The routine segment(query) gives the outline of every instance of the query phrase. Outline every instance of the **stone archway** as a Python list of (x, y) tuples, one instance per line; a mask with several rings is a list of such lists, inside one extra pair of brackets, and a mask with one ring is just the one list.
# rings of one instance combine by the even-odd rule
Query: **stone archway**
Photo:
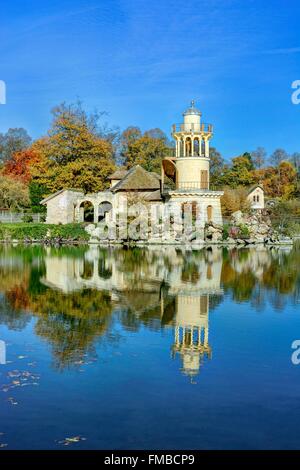
[(102, 201), (98, 206), (98, 222), (100, 222), (106, 219), (106, 214), (107, 214), (111, 211), (113, 207), (111, 202), (107, 201)]
[(94, 204), (89, 200), (84, 200), (79, 203), (78, 209), (79, 211), (79, 222), (89, 222), (93, 223), (95, 219), (95, 211)]

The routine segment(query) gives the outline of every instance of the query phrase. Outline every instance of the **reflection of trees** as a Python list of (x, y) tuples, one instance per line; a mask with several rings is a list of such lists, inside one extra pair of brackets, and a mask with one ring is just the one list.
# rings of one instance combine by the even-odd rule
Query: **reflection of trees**
[(50, 341), (53, 348), (53, 352), (55, 360), (55, 366), (59, 368), (67, 367), (81, 360), (85, 354), (92, 351), (92, 346), (96, 338), (102, 336), (107, 330), (111, 322), (111, 313), (112, 311), (110, 295), (106, 292), (87, 290), (66, 295), (60, 292), (47, 289), (45, 293), (33, 296), (31, 300), (31, 309), (38, 316), (38, 320), (36, 324), (36, 333), (42, 337)]
[[(250, 301), (257, 310), (261, 310), (268, 298), (274, 308), (279, 310), (283, 308), (288, 297), (290, 301), (295, 302), (300, 290), (300, 252), (299, 247), (295, 246), (289, 253), (279, 250), (272, 250), (263, 252), (267, 255), (265, 262), (255, 267), (251, 266), (251, 251), (234, 249), (229, 252), (225, 251), (222, 268), (221, 281), (225, 291), (232, 293), (233, 300), (242, 301)], [(238, 272), (235, 268), (236, 264), (240, 268)]]
[[(168, 252), (167, 248), (151, 250), (140, 248), (127, 249), (121, 248), (99, 248), (98, 273), (102, 279), (117, 279), (119, 283), (112, 290), (82, 289), (66, 294), (59, 290), (54, 290), (41, 283), (40, 278), (46, 275), (44, 257), (79, 258), (81, 262), (87, 251), (87, 247), (65, 248), (19, 247), (0, 247), (0, 288), (3, 294), (0, 300), (0, 322), (6, 324), (10, 328), (22, 329), (30, 319), (31, 312), (37, 319), (35, 332), (52, 345), (55, 366), (59, 368), (68, 367), (81, 361), (85, 354), (91, 354), (96, 338), (105, 337), (111, 328), (113, 317), (118, 319), (124, 329), (136, 331), (143, 326), (156, 330), (173, 325), (176, 318), (176, 308), (177, 294), (183, 288), (189, 295), (189, 289), (196, 295), (205, 286), (205, 282), (216, 275), (216, 282), (213, 286), (218, 285), (219, 278), (214, 267), (218, 253), (208, 249), (187, 252), (179, 248), (173, 249)], [(234, 301), (248, 302), (259, 311), (269, 302), (278, 310), (282, 309), (287, 302), (296, 302), (300, 294), (300, 251), (296, 247), (289, 253), (278, 250), (256, 249), (224, 249), (221, 276), (221, 284), (227, 294), (231, 295)], [(222, 302), (222, 296), (211, 292), (209, 296), (210, 312)], [(85, 273), (91, 276), (95, 267), (87, 263)], [(114, 317), (112, 313), (114, 306), (111, 296), (117, 301), (119, 306)], [(93, 260), (91, 255), (88, 259)]]
[(9, 329), (14, 330), (20, 330), (24, 329), (31, 318), (31, 315), (26, 311), (22, 309), (15, 309), (11, 304), (11, 299), (5, 297), (5, 295), (1, 294), (0, 299), (0, 324), (5, 324)]

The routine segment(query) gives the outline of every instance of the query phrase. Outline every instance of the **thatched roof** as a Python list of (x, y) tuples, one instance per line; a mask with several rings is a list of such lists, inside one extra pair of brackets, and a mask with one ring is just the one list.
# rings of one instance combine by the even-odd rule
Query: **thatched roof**
[(125, 177), (128, 172), (128, 170), (122, 169), (117, 169), (113, 174), (108, 177), (109, 180), (121, 180)]
[(111, 188), (111, 192), (116, 192), (122, 190), (126, 191), (133, 190), (160, 190), (160, 178), (157, 174), (144, 170), (140, 165), (136, 165), (127, 172), (123, 179), (119, 181), (116, 185)]
[(150, 192), (148, 195), (146, 195), (144, 199), (147, 201), (160, 201), (162, 200), (161, 191), (159, 190), (158, 190)]

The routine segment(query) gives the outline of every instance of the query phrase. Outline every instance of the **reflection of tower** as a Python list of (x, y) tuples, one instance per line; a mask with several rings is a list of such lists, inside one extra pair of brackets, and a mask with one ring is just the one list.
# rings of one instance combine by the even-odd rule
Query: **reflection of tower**
[(197, 296), (183, 295), (179, 294), (176, 300), (176, 310), (175, 339), (172, 348), (172, 354), (174, 358), (177, 352), (182, 360), (182, 373), (191, 377), (198, 374), (202, 362), (205, 357), (211, 358), (211, 348), (208, 342), (208, 320), (209, 298), (208, 294)]

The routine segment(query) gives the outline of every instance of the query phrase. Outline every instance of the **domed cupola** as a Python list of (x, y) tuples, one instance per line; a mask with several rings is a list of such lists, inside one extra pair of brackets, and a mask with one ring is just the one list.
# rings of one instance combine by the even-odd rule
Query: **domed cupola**
[(196, 108), (195, 105), (195, 101), (193, 100), (192, 99), (190, 107), (186, 109), (187, 110), (183, 112), (183, 116), (188, 116), (193, 115), (200, 116), (202, 115), (201, 111)]

